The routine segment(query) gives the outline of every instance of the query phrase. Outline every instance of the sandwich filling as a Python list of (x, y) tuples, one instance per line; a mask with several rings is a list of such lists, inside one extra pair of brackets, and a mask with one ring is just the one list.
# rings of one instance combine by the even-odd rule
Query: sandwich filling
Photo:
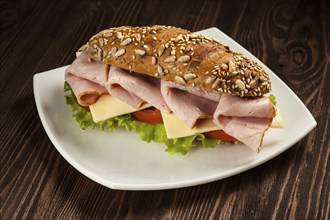
[[(169, 138), (174, 137), (187, 136), (210, 131), (221, 130), (248, 146), (259, 153), (263, 137), (265, 132), (271, 124), (276, 114), (276, 108), (267, 97), (249, 99), (213, 91), (207, 91), (200, 88), (178, 84), (142, 74), (127, 71), (114, 66), (110, 66), (99, 61), (90, 62), (88, 54), (83, 51), (66, 71), (65, 76), (66, 81), (70, 86), (80, 106), (89, 106), (94, 121), (97, 122), (129, 113), (138, 111), (152, 106), (160, 110), (167, 134)], [(173, 131), (173, 124), (181, 128), (177, 132)], [(102, 111), (102, 113), (97, 113), (97, 111)], [(179, 133), (179, 135), (175, 136), (175, 133)]]

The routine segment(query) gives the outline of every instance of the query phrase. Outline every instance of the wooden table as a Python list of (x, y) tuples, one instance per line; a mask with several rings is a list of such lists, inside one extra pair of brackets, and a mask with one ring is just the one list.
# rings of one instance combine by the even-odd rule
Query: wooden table
[[(138, 219), (313, 219), (330, 219), (329, 153), (330, 107), (330, 17), (329, 2), (325, 0), (305, 1), (259, 1), (255, 0), (241, 1), (159, 1), (131, 1), (125, 0), (105, 1), (13, 1), (0, 1), (1, 9), (1, 57), (0, 61), (1, 107), (0, 153), (1, 163), (0, 186), (1, 192), (0, 219), (78, 219), (82, 218), (99, 219), (127, 218)], [(40, 121), (34, 101), (32, 79), (35, 73), (70, 64), (74, 58), (74, 52), (95, 33), (108, 27), (126, 25), (150, 25), (161, 24), (178, 26), (195, 31), (215, 26), (241, 44), (274, 71), (299, 97), (311, 112), (319, 124), (309, 134), (287, 151), (262, 165), (243, 173), (211, 183), (187, 188), (159, 191), (127, 191), (111, 190), (92, 181), (73, 168), (56, 150), (47, 136)]]

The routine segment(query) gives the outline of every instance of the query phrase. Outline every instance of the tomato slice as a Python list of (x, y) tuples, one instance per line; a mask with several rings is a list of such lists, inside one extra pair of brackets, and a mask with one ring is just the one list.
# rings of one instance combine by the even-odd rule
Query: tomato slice
[[(154, 124), (159, 124), (163, 123), (163, 121), (160, 110), (159, 110), (154, 107), (150, 107), (145, 109), (144, 109), (131, 113), (133, 117), (137, 120), (145, 123)], [(206, 137), (219, 140), (228, 142), (233, 141), (237, 141), (235, 138), (229, 135), (222, 130), (217, 130), (215, 131), (211, 131), (203, 133)]]
[(216, 131), (211, 131), (203, 133), (205, 136), (209, 138), (221, 140), (226, 142), (235, 141), (237, 140), (233, 137), (229, 135), (222, 130), (214, 130)]
[(137, 120), (145, 123), (154, 124), (159, 124), (163, 123), (163, 121), (160, 110), (159, 110), (154, 107), (150, 107), (145, 109), (144, 109), (131, 113), (133, 117)]

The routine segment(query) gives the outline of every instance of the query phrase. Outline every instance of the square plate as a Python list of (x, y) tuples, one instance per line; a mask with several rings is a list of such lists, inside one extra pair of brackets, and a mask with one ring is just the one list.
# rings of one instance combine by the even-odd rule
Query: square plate
[(91, 130), (82, 130), (72, 118), (69, 108), (65, 103), (63, 87), (64, 83), (64, 73), (66, 66), (34, 75), (33, 84), (36, 104), (41, 121), (51, 141), (63, 157), (76, 169), (91, 179), (109, 188), (125, 190), (157, 190), (184, 187), (201, 184), (222, 179), (242, 172), (257, 166), (273, 158), (289, 148), (301, 139), (316, 126), (316, 122), (308, 110), (295, 94), (268, 68), (240, 45), (216, 28), (211, 28), (198, 32), (206, 36), (212, 37), (229, 46), (233, 51), (237, 51), (254, 60), (264, 67), (268, 73), (272, 82), (272, 92), (277, 98), (277, 103), (285, 123), (285, 129), (269, 129), (265, 136), (262, 151), (258, 154), (242, 144), (235, 145), (225, 144), (209, 149), (197, 147), (186, 155), (169, 155), (165, 150), (166, 146), (162, 144), (143, 142), (136, 133), (119, 130), (114, 132)]

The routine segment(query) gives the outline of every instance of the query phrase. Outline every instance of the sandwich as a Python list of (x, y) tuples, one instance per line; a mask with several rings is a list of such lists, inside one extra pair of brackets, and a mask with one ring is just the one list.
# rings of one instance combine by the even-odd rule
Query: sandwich
[(156, 25), (155, 26), (135, 27), (126, 26), (107, 29), (96, 34), (84, 45), (77, 52), (77, 59), (65, 70), (65, 79), (66, 103), (70, 106), (73, 113), (73, 117), (83, 129), (92, 128), (106, 129), (113, 131), (119, 127), (129, 131), (133, 130), (139, 134), (144, 141), (148, 142), (153, 141), (166, 144), (168, 153), (180, 153), (185, 154), (199, 143), (206, 147), (213, 147), (223, 142), (243, 143), (258, 153), (261, 149), (264, 134), (271, 125), (278, 127), (284, 126), (277, 107), (275, 97), (269, 94), (271, 87), (271, 82), (267, 73), (260, 65), (240, 53), (231, 51), (229, 47), (211, 38), (176, 27)]

